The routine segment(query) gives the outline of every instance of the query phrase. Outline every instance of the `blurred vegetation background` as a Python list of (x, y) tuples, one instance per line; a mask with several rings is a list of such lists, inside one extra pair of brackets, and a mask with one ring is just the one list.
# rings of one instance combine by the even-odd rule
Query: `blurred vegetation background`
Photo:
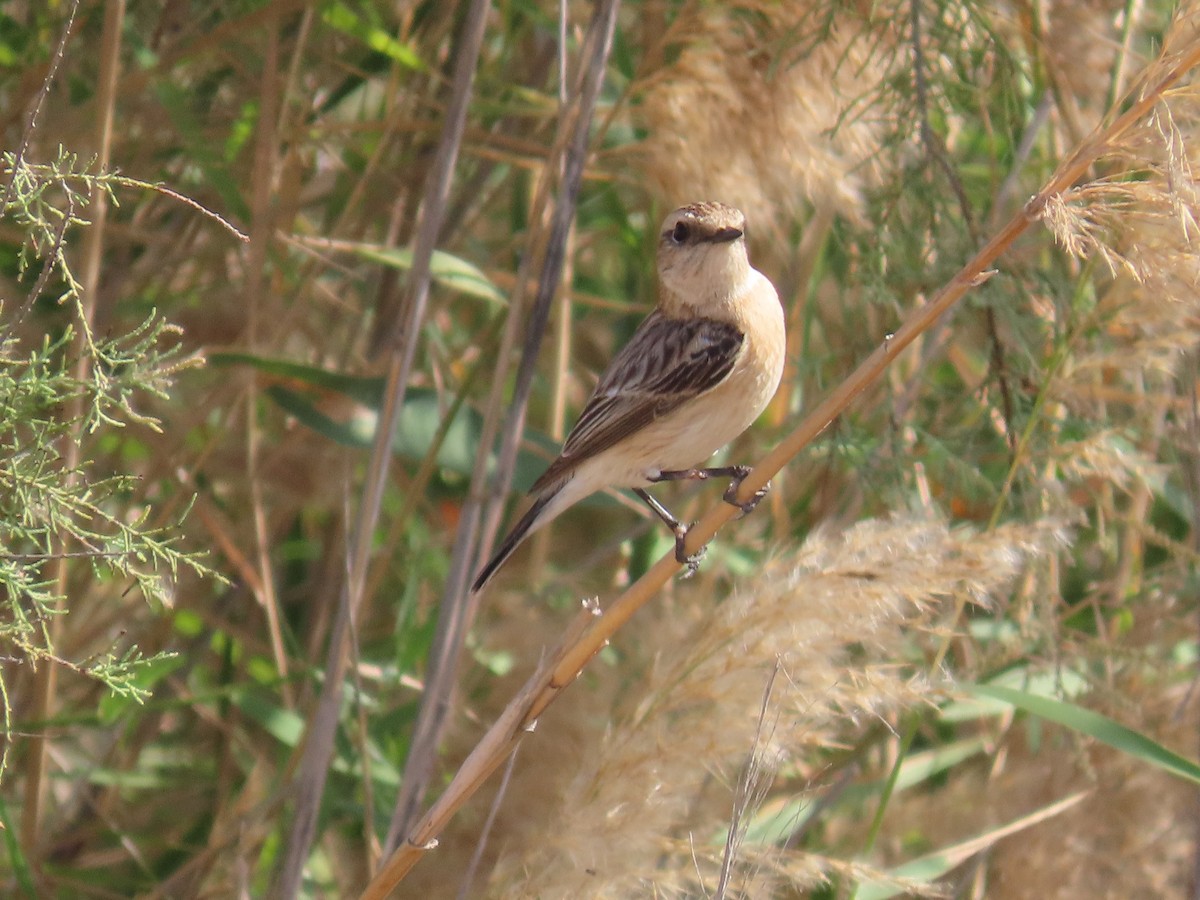
[[(751, 464), (955, 273), (1091, 134), (1099, 162), (1002, 256), (999, 271), (925, 335), (781, 476), (758, 511), (720, 534), (695, 578), (677, 582), (635, 619), (542, 720), (505, 777), (485, 786), (399, 890), (402, 896), (885, 896), (943, 892), (962, 897), (1196, 896), (1197, 885), (1196, 520), (1200, 497), (1194, 140), (1200, 132), (1200, 95), (1187, 76), (1119, 139), (1103, 131), (1130, 91), (1200, 47), (1195, 4), (1092, 0), (1000, 3), (544, 2), (451, 3), (368, 0), (169, 0), (163, 3), (13, 1), (0, 8), (0, 367), (3, 768), (0, 772), (0, 892), (27, 897), (353, 896), (434, 795), (588, 595), (603, 603), (673, 545), (630, 498), (600, 496), (565, 515), (518, 554), (474, 607), (457, 590), (553, 451), (607, 360), (652, 306), (657, 223), (682, 202), (719, 199), (747, 212), (751, 259), (778, 287), (789, 325), (789, 368), (772, 408), (725, 456)], [(671, 508), (691, 519), (720, 499), (716, 486), (665, 490)], [(460, 141), (452, 132), (457, 67), (472, 75)], [(371, 441), (389, 397), (401, 402), (384, 458)], [(434, 248), (427, 304), (418, 304), (423, 241)], [(512, 467), (492, 448), (504, 427), (521, 439)], [(548, 323), (538, 328), (536, 282), (549, 270)], [(439, 168), (452, 162), (444, 204), (435, 199)], [(484, 14), (477, 59), (468, 35)]]

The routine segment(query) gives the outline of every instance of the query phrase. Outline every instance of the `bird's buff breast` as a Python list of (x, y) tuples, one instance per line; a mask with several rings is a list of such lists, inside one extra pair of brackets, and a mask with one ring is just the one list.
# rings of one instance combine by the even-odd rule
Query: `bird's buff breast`
[(746, 312), (757, 316), (756, 321), (746, 323), (747, 342), (744, 351), (728, 377), (716, 387), (647, 426), (624, 442), (595, 458), (594, 462), (615, 477), (610, 483), (627, 487), (645, 487), (660, 471), (688, 469), (700, 465), (746, 430), (762, 412), (773, 397), (781, 379), (785, 354), (783, 311), (772, 289), (769, 300)]
[(695, 406), (686, 405), (658, 421), (653, 428), (646, 429), (647, 456), (654, 461), (640, 473), (644, 479), (657, 471), (685, 469), (700, 465), (744, 432), (764, 410), (777, 389), (781, 369), (752, 369), (739, 365), (723, 383), (699, 399)]

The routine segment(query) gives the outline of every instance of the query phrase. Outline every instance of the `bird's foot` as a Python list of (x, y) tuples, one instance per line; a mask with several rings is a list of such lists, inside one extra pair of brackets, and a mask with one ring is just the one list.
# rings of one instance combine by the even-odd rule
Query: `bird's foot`
[(742, 501), (738, 499), (738, 491), (742, 483), (751, 470), (749, 466), (737, 466), (732, 468), (733, 479), (723, 495), (723, 499), (740, 510), (740, 518), (752, 512), (766, 495), (771, 487), (769, 482), (754, 493), (748, 501)]
[(692, 577), (697, 571), (700, 563), (707, 551), (707, 546), (703, 546), (693, 553), (689, 554), (686, 549), (686, 536), (691, 526), (678, 523), (673, 530), (675, 535), (675, 557), (678, 562), (685, 567), (681, 577), (686, 579)]

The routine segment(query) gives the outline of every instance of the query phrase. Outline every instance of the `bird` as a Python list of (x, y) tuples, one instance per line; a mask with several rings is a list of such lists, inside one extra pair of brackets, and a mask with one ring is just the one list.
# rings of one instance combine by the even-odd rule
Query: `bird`
[(785, 361), (785, 323), (782, 305), (771, 281), (748, 262), (745, 214), (724, 203), (708, 201), (681, 206), (666, 217), (660, 229), (657, 247), (658, 303), (604, 371), (556, 458), (531, 487), (532, 505), (517, 522), (473, 582), (472, 593), (479, 593), (525, 539), (577, 502), (602, 489), (631, 488), (675, 534), (677, 560), (694, 573), (701, 553), (689, 555), (683, 549), (687, 528), (644, 489), (664, 481), (730, 477), (732, 481), (723, 498), (747, 512), (762, 498), (765, 488), (744, 504), (735, 497), (748, 466), (697, 467), (747, 429), (767, 406), (778, 388)]

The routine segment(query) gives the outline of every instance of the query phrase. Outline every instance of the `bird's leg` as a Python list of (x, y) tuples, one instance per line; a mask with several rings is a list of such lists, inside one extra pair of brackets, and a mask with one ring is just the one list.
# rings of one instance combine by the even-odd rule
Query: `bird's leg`
[(633, 492), (643, 500), (650, 508), (672, 531), (675, 537), (675, 558), (681, 564), (687, 567), (683, 577), (689, 577), (695, 574), (707, 548), (703, 547), (694, 553), (689, 555), (686, 551), (685, 540), (690, 526), (682, 523), (676, 518), (656, 499), (643, 489), (634, 487)]
[(738, 489), (751, 470), (749, 466), (739, 465), (681, 470), (671, 470), (661, 471), (656, 478), (650, 479), (654, 482), (680, 480), (706, 480), (713, 477), (729, 477), (733, 480), (723, 495), (723, 499), (740, 510), (743, 516), (751, 512), (767, 493), (770, 487), (769, 483), (757, 491), (748, 501), (742, 502), (737, 499)]

